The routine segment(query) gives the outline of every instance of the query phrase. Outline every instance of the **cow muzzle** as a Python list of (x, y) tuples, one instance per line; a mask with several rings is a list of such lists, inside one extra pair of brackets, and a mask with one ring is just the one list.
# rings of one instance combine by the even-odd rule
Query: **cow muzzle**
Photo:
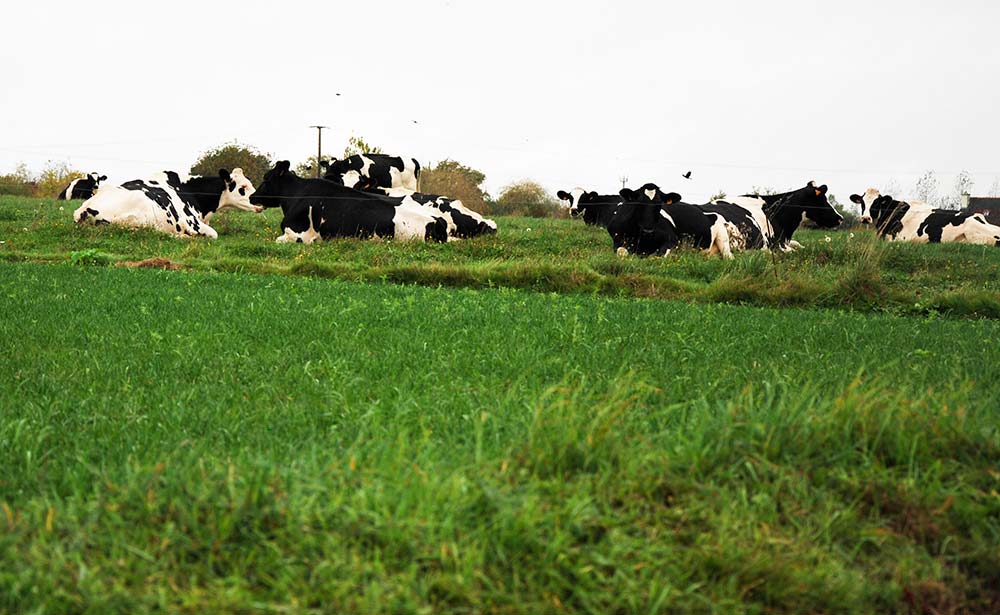
[(872, 220), (871, 216), (864, 215), (866, 216), (860, 216), (860, 222), (864, 224), (871, 224)]

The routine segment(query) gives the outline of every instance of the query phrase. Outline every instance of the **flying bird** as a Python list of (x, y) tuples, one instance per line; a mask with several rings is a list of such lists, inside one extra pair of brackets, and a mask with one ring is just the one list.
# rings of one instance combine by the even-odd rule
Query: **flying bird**
[(685, 172), (687, 173), (682, 174), (682, 177), (686, 179), (691, 179), (692, 172), (690, 171)]

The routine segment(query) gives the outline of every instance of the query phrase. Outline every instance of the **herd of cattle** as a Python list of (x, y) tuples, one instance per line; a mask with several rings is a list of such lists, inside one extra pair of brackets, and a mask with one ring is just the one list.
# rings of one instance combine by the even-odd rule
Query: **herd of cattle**
[(266, 208), (281, 207), (283, 214), (281, 224), (282, 234), (276, 241), (310, 243), (320, 238), (351, 237), (415, 240), (444, 241), (496, 232), (496, 223), (467, 208), (457, 199), (416, 192), (420, 165), (414, 160), (378, 154), (365, 154), (322, 163), (325, 173), (324, 178), (302, 178), (292, 171), (288, 161), (279, 162), (265, 174), (262, 183), (255, 188), (241, 169), (220, 169), (218, 177), (183, 176), (173, 171), (163, 172), (152, 178), (132, 180), (115, 187), (99, 187), (100, 176), (93, 174), (82, 180), (76, 180), (61, 193), (60, 198), (79, 198), (83, 181), (92, 192), (74, 213), (76, 223), (113, 224), (131, 227), (148, 227), (179, 236), (219, 236), (207, 222), (216, 213), (228, 207), (259, 213)]
[[(363, 154), (322, 163), (323, 178), (300, 178), (285, 160), (278, 162), (255, 188), (240, 168), (220, 171), (218, 177), (190, 177), (167, 171), (149, 179), (129, 181), (114, 187), (99, 187), (105, 176), (94, 173), (70, 183), (58, 196), (62, 199), (87, 199), (74, 213), (75, 222), (154, 228), (173, 235), (218, 237), (207, 221), (221, 209), (233, 208), (260, 213), (266, 208), (282, 208), (281, 234), (275, 241), (310, 243), (320, 238), (353, 237), (443, 242), (497, 232), (497, 224), (447, 196), (426, 194), (416, 191), (421, 168), (417, 160), (379, 154)], [(573, 216), (608, 229), (616, 254), (665, 255), (681, 243), (689, 243), (707, 252), (730, 259), (734, 251), (755, 249), (788, 251), (799, 246), (791, 237), (806, 219), (822, 228), (836, 228), (844, 219), (828, 201), (827, 186), (811, 182), (801, 189), (774, 195), (748, 195), (696, 205), (683, 202), (681, 196), (650, 183), (636, 190), (622, 189), (617, 195), (603, 195), (579, 188), (556, 193)], [(1000, 227), (988, 223), (981, 214), (935, 209), (924, 203), (899, 201), (870, 187), (863, 195), (851, 195), (851, 200), (860, 206), (862, 222), (874, 225), (879, 235), (889, 240), (919, 242), (963, 242), (1000, 246)]]

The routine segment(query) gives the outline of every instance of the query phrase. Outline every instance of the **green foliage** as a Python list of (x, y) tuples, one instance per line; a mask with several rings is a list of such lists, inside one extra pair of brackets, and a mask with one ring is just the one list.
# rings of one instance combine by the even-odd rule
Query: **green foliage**
[(35, 196), (48, 197), (56, 197), (72, 180), (84, 177), (85, 173), (70, 169), (67, 163), (58, 161), (49, 161), (38, 178)]
[(294, 167), (294, 171), (298, 176), (308, 178), (317, 177), (317, 169), (319, 169), (319, 176), (322, 176), (322, 170), (317, 163), (317, 158), (315, 155), (311, 155), (303, 162), (299, 163)]
[(539, 183), (529, 180), (522, 180), (510, 184), (504, 187), (495, 203), (491, 203), (485, 213), (492, 215), (510, 215), (539, 218), (546, 217), (568, 217), (568, 213), (555, 197), (549, 193)]
[[(484, 292), (252, 275), (2, 263), (0, 267), (0, 439), (5, 461), (0, 490), (0, 609), (6, 612), (216, 612), (471, 613), (875, 613), (992, 612), (1000, 596), (998, 490), (1000, 323), (810, 310), (783, 310), (492, 290)], [(206, 245), (132, 232), (127, 239), (148, 255), (168, 246), (209, 258)], [(279, 246), (278, 259), (342, 267), (342, 259), (318, 260), (315, 247)], [(421, 261), (428, 253), (389, 242), (378, 253)], [(524, 230), (509, 249), (541, 250)], [(896, 246), (878, 245), (881, 266), (891, 268)], [(98, 244), (118, 236), (99, 227), (83, 236)], [(544, 228), (559, 240), (562, 221), (527, 220)], [(616, 260), (626, 276), (650, 261)], [(849, 263), (858, 252), (811, 252)], [(763, 255), (750, 255), (739, 266), (755, 271)], [(492, 243), (459, 243), (490, 253)], [(713, 262), (682, 258), (681, 268)], [(360, 241), (332, 246), (349, 254)]]
[(32, 174), (24, 163), (19, 163), (13, 172), (4, 175), (0, 175), (0, 195), (22, 196), (23, 197), (34, 196), (37, 188), (36, 179)]
[(89, 249), (75, 251), (70, 253), (70, 262), (75, 265), (107, 265), (114, 260), (108, 255), (103, 253), (97, 249), (91, 248)]
[(343, 153), (343, 158), (358, 154), (380, 154), (384, 153), (382, 149), (367, 142), (361, 137), (352, 135), (348, 138), (348, 142)]
[(482, 213), (487, 210), (486, 201), (488, 195), (482, 190), (481, 185), (485, 180), (485, 174), (477, 170), (452, 160), (444, 160), (431, 167), (422, 169), (419, 181), (419, 187), (422, 192), (430, 194), (439, 194), (461, 200), (466, 207)]
[(262, 180), (264, 175), (273, 165), (273, 156), (268, 153), (264, 153), (252, 146), (233, 141), (210, 149), (203, 153), (189, 170), (191, 174), (207, 176), (215, 176), (222, 167), (228, 170), (236, 168), (242, 168), (245, 175), (256, 187)]

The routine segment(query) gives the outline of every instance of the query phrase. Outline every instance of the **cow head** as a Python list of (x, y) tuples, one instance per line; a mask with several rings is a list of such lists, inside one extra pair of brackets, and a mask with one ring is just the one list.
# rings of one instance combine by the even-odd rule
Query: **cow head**
[(802, 207), (804, 216), (821, 228), (833, 228), (840, 225), (845, 218), (830, 204), (827, 195), (828, 189), (827, 185), (816, 186), (815, 182), (810, 181), (808, 185), (802, 191), (803, 197), (797, 204)]
[[(653, 183), (643, 185), (639, 190), (622, 189), (619, 193), (623, 201), (609, 227), (609, 232), (616, 243), (621, 245), (628, 252), (634, 252), (641, 255), (652, 254), (667, 255), (679, 242), (674, 221), (664, 208), (682, 199), (681, 195), (674, 193), (664, 193)], [(621, 253), (621, 247), (615, 247)]]
[(875, 188), (870, 188), (865, 191), (864, 195), (860, 195), (854, 194), (849, 197), (851, 201), (859, 205), (860, 209), (860, 220), (862, 223), (869, 224), (873, 223), (872, 212), (872, 208), (874, 204), (881, 196), (879, 190)]
[(290, 161), (284, 160), (276, 163), (274, 168), (266, 172), (261, 183), (250, 197), (250, 203), (265, 208), (282, 207), (282, 196), (291, 194), (298, 177), (290, 168)]
[(560, 200), (565, 202), (565, 205), (568, 209), (571, 216), (575, 218), (584, 214), (588, 204), (593, 203), (599, 196), (597, 192), (591, 191), (587, 191), (579, 187), (568, 192), (560, 190), (556, 193)]
[(330, 160), (321, 162), (321, 167), (325, 170), (324, 179), (347, 187), (354, 187), (361, 177), (360, 172), (360, 166), (354, 164), (356, 157), (352, 156), (345, 159), (339, 160), (335, 158)]
[(255, 191), (254, 187), (241, 168), (235, 168), (231, 172), (224, 168), (219, 170), (219, 175), (225, 185), (220, 197), (217, 212), (229, 207), (259, 213), (263, 211), (263, 207), (252, 204), (250, 200)]
[(108, 177), (105, 175), (101, 175), (96, 172), (88, 174), (88, 178), (92, 181), (94, 185), (94, 189), (96, 190), (100, 182), (105, 181)]

